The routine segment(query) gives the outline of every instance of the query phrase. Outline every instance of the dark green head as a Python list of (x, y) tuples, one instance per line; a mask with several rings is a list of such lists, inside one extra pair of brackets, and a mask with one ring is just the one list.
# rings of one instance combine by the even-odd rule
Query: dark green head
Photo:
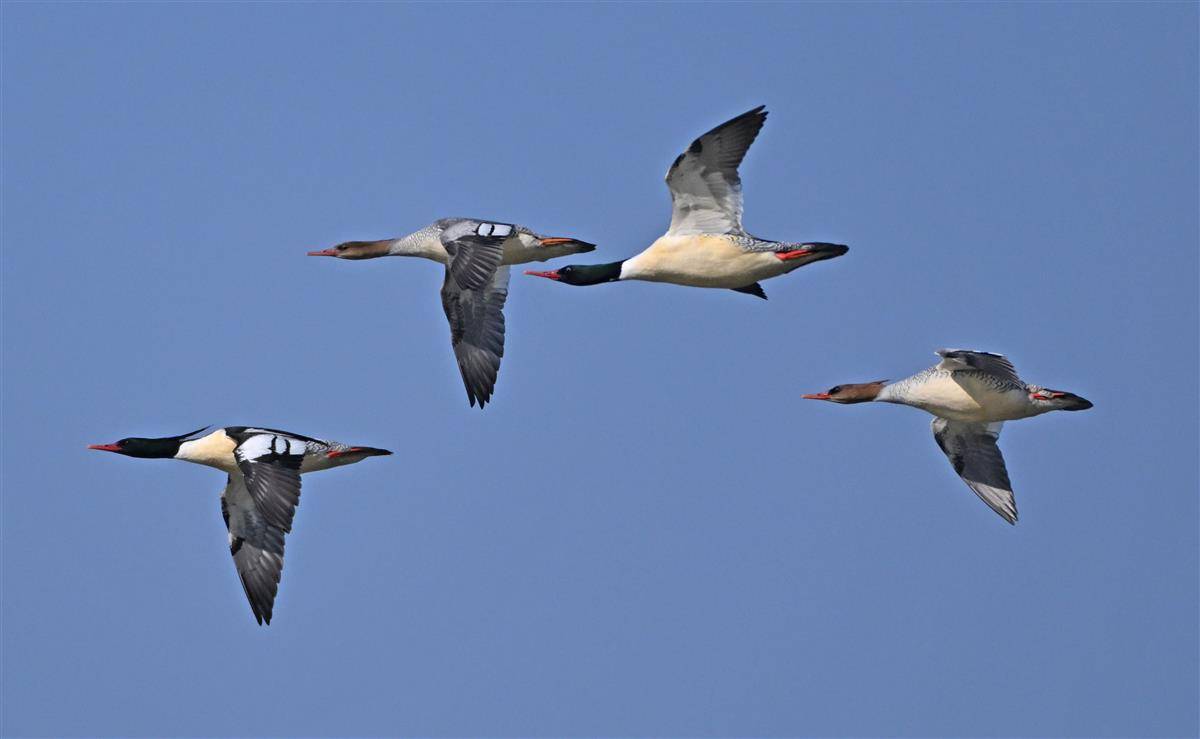
[(101, 444), (89, 445), (89, 449), (108, 451), (139, 458), (172, 458), (177, 454), (182, 443), (191, 437), (208, 428), (207, 426), (182, 435), (160, 438), (146, 438), (134, 437), (122, 439), (112, 444)]
[(623, 261), (605, 264), (587, 265), (569, 265), (553, 271), (540, 272), (536, 271), (526, 271), (525, 274), (546, 278), (572, 285), (583, 286), (605, 283), (619, 280)]

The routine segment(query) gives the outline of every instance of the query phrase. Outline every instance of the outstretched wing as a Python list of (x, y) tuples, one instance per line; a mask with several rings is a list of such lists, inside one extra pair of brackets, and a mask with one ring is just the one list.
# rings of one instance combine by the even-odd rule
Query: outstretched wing
[(743, 197), (738, 167), (768, 116), (764, 106), (759, 106), (711, 130), (695, 140), (673, 163), (665, 178), (673, 201), (672, 220), (667, 234), (674, 235), (715, 234), (742, 234)]
[(508, 293), (509, 269), (506, 265), (495, 269), (489, 282), (480, 289), (464, 289), (453, 276), (452, 269), (448, 265), (441, 295), (443, 306), (450, 328), (452, 345), (470, 404), (483, 408), (491, 398), (504, 352), (505, 321), (503, 309)]
[(983, 372), (1017, 385), (1023, 385), (1010, 361), (1003, 355), (987, 352), (958, 349), (940, 349), (935, 353), (943, 359), (937, 366), (937, 369), (952, 371), (973, 370)]
[(440, 239), (449, 256), (448, 272), (462, 290), (479, 290), (485, 287), (492, 279), (503, 258), (503, 243), (514, 231), (514, 225), (464, 219), (452, 223), (441, 232)]
[(240, 470), (245, 479), (248, 492), (256, 507), (268, 523), (284, 532), (290, 532), (294, 513), (300, 497), (300, 469), (306, 449), (305, 441), (280, 432), (252, 429), (234, 438), (239, 442), (234, 452)]
[(936, 417), (931, 424), (935, 440), (947, 457), (955, 471), (980, 499), (1011, 524), (1015, 524), (1018, 516), (1014, 496), (1003, 457), (997, 443), (1003, 423), (982, 424), (950, 421)]
[(222, 513), (228, 532), (230, 550), (240, 580), (254, 616), (259, 624), (270, 623), (283, 565), (285, 530), (270, 523), (257, 507), (247, 487), (245, 476), (238, 471), (229, 475), (226, 487), (221, 498)]

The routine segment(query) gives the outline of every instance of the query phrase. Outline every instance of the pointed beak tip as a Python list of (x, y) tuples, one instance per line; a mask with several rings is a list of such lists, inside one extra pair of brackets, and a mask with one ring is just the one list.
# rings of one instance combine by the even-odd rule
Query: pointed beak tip
[(812, 394), (805, 394), (801, 396), (804, 399), (824, 400), (828, 400), (830, 396), (826, 393), (816, 393)]
[(87, 446), (87, 449), (91, 450), (112, 451), (112, 452), (119, 451), (117, 445), (113, 444), (93, 444)]
[(318, 250), (312, 251), (307, 252), (307, 256), (336, 256), (336, 251), (333, 249), (326, 249), (322, 250)]
[(557, 281), (560, 277), (557, 271), (542, 271), (526, 270), (524, 273), (525, 275), (541, 277)]

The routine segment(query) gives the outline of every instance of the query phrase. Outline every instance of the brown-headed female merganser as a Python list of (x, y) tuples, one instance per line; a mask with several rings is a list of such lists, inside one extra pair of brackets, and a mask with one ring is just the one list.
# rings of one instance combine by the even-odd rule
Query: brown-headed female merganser
[(668, 231), (639, 255), (620, 262), (594, 265), (570, 265), (554, 271), (526, 271), (531, 275), (579, 286), (626, 280), (663, 282), (686, 286), (730, 289), (767, 299), (759, 281), (783, 275), (808, 264), (845, 255), (848, 246), (821, 242), (776, 242), (750, 235), (742, 227), (743, 199), (738, 167), (768, 117), (763, 105), (723, 123), (692, 142), (688, 149), (677, 157), (665, 177), (673, 201), (672, 218)]
[(963, 481), (989, 506), (1012, 525), (1017, 522), (1017, 511), (1010, 481), (997, 441), (1004, 421), (1022, 419), (1057, 410), (1078, 411), (1094, 407), (1090, 401), (1069, 392), (1053, 390), (1023, 382), (1007, 358), (993, 353), (956, 349), (943, 349), (936, 352), (942, 359), (937, 365), (898, 382), (882, 381), (835, 386), (826, 392), (801, 396), (805, 398), (848, 404), (874, 401), (907, 405), (924, 410), (935, 416), (932, 427), (935, 440)]
[(390, 455), (390, 451), (371, 447), (347, 445), (265, 428), (233, 426), (219, 429), (203, 437), (195, 437), (207, 427), (183, 435), (161, 438), (128, 438), (109, 444), (90, 445), (89, 449), (109, 451), (132, 457), (178, 459), (212, 467), (228, 473), (227, 484), (221, 496), (221, 510), (228, 532), (230, 551), (254, 616), (259, 624), (270, 623), (283, 564), (285, 535), (291, 531), (294, 514), (299, 501), (302, 474), (355, 463), (371, 456)]
[(492, 396), (504, 350), (505, 324), (503, 309), (508, 293), (509, 265), (548, 260), (567, 255), (593, 251), (596, 245), (573, 238), (542, 236), (522, 226), (479, 219), (444, 218), (404, 237), (374, 241), (350, 241), (324, 250), (307, 252), (311, 256), (328, 256), (352, 260), (392, 256), (415, 256), (438, 262), (446, 266), (441, 299), (450, 328), (452, 345), (470, 404), (483, 408)]

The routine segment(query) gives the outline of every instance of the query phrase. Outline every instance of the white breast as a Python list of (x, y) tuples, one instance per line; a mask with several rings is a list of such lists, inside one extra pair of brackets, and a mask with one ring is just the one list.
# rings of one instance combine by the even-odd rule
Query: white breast
[(1026, 417), (1029, 413), (1027, 394), (1017, 389), (999, 389), (993, 385), (975, 381), (971, 376), (961, 373), (937, 372), (920, 381), (911, 383), (903, 381), (884, 389), (878, 400), (889, 402), (896, 402), (920, 408), (940, 417), (957, 421), (989, 423)]
[(668, 235), (660, 238), (640, 254), (626, 261), (622, 268), (621, 279), (652, 281), (699, 287), (736, 288), (783, 274), (788, 270), (788, 266), (769, 252), (750, 252), (743, 249), (730, 239), (713, 235)]
[(236, 442), (225, 434), (224, 429), (219, 429), (208, 435), (182, 444), (174, 458), (216, 468), (228, 472), (233, 472), (238, 469), (234, 453)]

